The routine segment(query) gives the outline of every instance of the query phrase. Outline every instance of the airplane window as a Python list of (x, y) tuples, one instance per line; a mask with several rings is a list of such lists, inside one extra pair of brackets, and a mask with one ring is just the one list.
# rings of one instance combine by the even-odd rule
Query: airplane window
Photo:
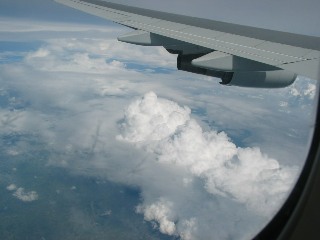
[[(148, 47), (119, 42), (116, 37), (131, 32), (129, 28), (87, 15), (49, 0), (35, 1), (32, 9), (24, 3), (15, 3), (5, 0), (0, 3), (0, 209), (0, 239), (252, 239), (272, 220), (286, 200), (299, 177), (308, 154), (314, 130), (318, 91), (317, 81), (299, 74), (293, 83), (281, 88), (256, 88), (222, 85), (220, 78), (177, 70), (177, 59), (185, 57), (160, 46)], [(137, 6), (142, 7), (144, 1), (137, 1)]]

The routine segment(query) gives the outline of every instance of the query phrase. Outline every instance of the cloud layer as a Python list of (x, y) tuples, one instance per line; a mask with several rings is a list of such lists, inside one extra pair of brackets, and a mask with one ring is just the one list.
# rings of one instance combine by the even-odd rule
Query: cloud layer
[[(138, 213), (159, 229), (162, 233), (185, 239), (248, 239), (261, 229), (277, 210), (298, 173), (296, 166), (302, 166), (308, 145), (315, 85), (311, 80), (300, 78), (289, 88), (275, 90), (228, 88), (219, 85), (216, 79), (173, 70), (176, 59), (162, 48), (140, 47), (112, 41), (107, 29), (94, 28), (95, 34), (89, 31), (91, 26), (48, 24), (48, 35), (44, 24), (10, 22), (0, 19), (5, 24), (0, 28), (2, 40), (19, 39), (22, 45), (32, 39), (41, 39), (33, 48), (20, 51), (8, 51), (0, 56), (3, 60), (0, 65), (0, 131), (2, 144), (0, 148), (6, 159), (22, 161), (26, 155), (33, 156), (33, 149), (46, 153), (39, 164), (44, 168), (55, 166), (66, 168), (73, 174), (117, 182), (138, 190), (140, 203), (132, 211)], [(36, 199), (38, 194), (10, 184), (18, 175), (8, 174), (6, 185), (18, 199)], [(171, 71), (158, 71), (158, 65)], [(37, 189), (42, 199), (48, 197)], [(10, 160), (11, 168), (17, 167)], [(82, 208), (83, 201), (76, 206)]]

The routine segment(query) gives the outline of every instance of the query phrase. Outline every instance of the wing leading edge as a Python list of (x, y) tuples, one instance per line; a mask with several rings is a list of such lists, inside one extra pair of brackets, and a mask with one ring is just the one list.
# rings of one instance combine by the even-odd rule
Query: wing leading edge
[(164, 46), (169, 52), (178, 54), (178, 69), (187, 71), (221, 78), (223, 84), (258, 87), (283, 87), (289, 85), (295, 80), (296, 74), (304, 75), (310, 78), (320, 80), (320, 38), (257, 28), (222, 22), (167, 13), (107, 2), (102, 0), (54, 0), (68, 6), (112, 21), (136, 30), (118, 38), (118, 40), (139, 45), (152, 46)]

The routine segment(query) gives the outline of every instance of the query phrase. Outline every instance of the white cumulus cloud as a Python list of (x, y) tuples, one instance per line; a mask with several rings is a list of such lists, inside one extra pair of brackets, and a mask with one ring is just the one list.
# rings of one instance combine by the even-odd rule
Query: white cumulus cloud
[(7, 188), (8, 191), (14, 191), (14, 193), (12, 195), (18, 199), (24, 202), (30, 202), (34, 201), (38, 199), (38, 195), (36, 191), (28, 191), (30, 192), (25, 191), (25, 189), (21, 187), (17, 188), (15, 184), (10, 184)]
[[(215, 196), (219, 196), (244, 205), (250, 211), (257, 215), (268, 216), (271, 212), (275, 212), (285, 198), (297, 175), (298, 168), (294, 166), (283, 166), (275, 159), (270, 158), (257, 147), (251, 148), (245, 148), (237, 147), (224, 132), (208, 131), (203, 131), (199, 124), (190, 116), (190, 109), (186, 107), (181, 107), (175, 102), (160, 98), (154, 92), (148, 92), (141, 98), (131, 103), (125, 112), (125, 116), (121, 128), (122, 132), (118, 139), (131, 143), (154, 154), (159, 164), (188, 172), (183, 181), (188, 178), (191, 183), (193, 178), (197, 178), (203, 180), (202, 189)], [(146, 220), (158, 222), (160, 231), (170, 235), (177, 234), (184, 239), (191, 239), (193, 234), (190, 229), (182, 232), (183, 224), (193, 226), (196, 232), (195, 220), (180, 218), (178, 210), (173, 207), (175, 203), (163, 200), (141, 205), (137, 208), (137, 212), (143, 213)], [(179, 230), (175, 225), (173, 216), (180, 220)]]
[(150, 92), (144, 95), (143, 99), (140, 99), (132, 103), (127, 109), (125, 113), (125, 118), (126, 120), (122, 126), (124, 130), (123, 134), (119, 138), (130, 142), (151, 141), (160, 140), (173, 134), (178, 126), (184, 125), (188, 119), (189, 121), (190, 109), (186, 107), (182, 108), (175, 103), (164, 99), (158, 99), (156, 93)]
[(137, 206), (136, 211), (139, 213), (143, 213), (144, 215), (144, 219), (148, 221), (152, 221), (153, 220), (159, 223), (159, 228), (160, 232), (165, 233), (163, 234), (174, 235), (176, 232), (176, 227), (171, 215), (172, 213), (171, 209), (172, 207), (172, 203), (163, 199), (160, 200), (147, 206), (141, 205)]
[(8, 185), (6, 189), (9, 191), (13, 191), (17, 189), (16, 185), (15, 184), (12, 184)]
[(22, 189), (21, 187), (19, 188), (13, 193), (13, 197), (14, 196), (20, 200), (25, 202), (29, 202), (34, 201), (38, 199), (38, 195), (37, 192), (33, 191), (26, 192), (23, 187)]

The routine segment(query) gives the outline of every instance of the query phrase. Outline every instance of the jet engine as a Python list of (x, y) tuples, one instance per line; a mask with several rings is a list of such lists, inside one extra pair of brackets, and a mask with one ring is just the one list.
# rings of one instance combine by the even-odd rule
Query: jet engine
[[(292, 84), (295, 80), (297, 75), (291, 72), (286, 71), (281, 69), (267, 69), (259, 71), (252, 71), (252, 69), (247, 69), (247, 71), (226, 71), (226, 69), (220, 66), (218, 68), (213, 66), (210, 69), (208, 65), (201, 67), (200, 63), (194, 60), (200, 59), (204, 55), (194, 54), (189, 54), (187, 55), (179, 54), (177, 60), (177, 68), (184, 71), (215, 77), (221, 79), (221, 84), (231, 86), (249, 87), (258, 88), (280, 88), (288, 86)], [(268, 66), (260, 66), (262, 69)], [(246, 70), (246, 67), (240, 68)]]

